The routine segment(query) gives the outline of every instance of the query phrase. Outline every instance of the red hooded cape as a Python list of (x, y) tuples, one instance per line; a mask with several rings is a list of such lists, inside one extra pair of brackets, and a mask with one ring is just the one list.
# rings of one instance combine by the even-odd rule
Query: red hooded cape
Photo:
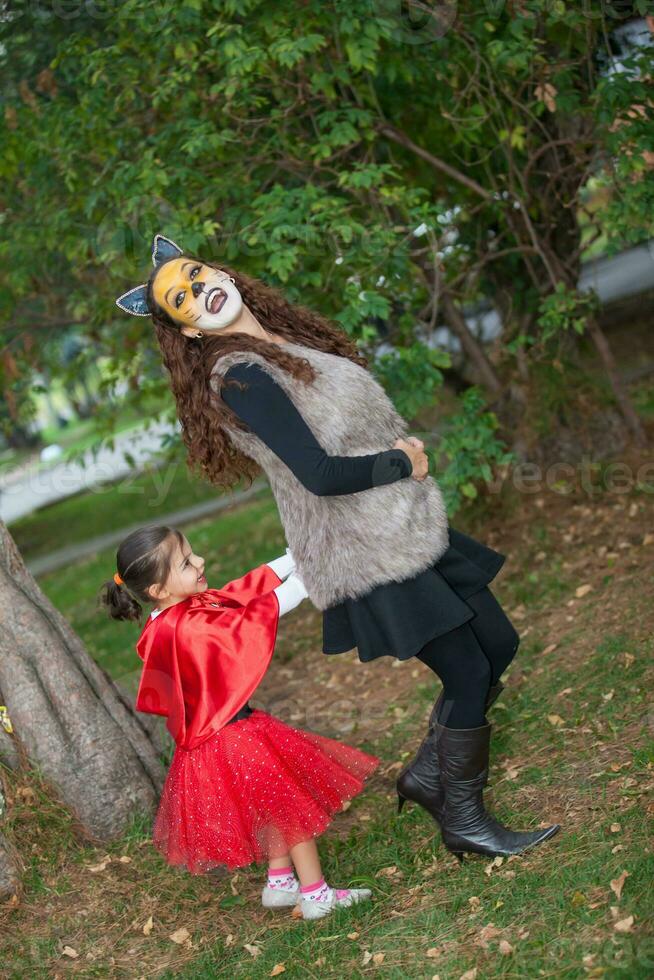
[(279, 616), (279, 605), (274, 590), (282, 581), (269, 566), (264, 564), (220, 589), (208, 589), (165, 609), (154, 618), (149, 616), (137, 644), (137, 652), (144, 662), (136, 700), (137, 710), (166, 716), (168, 729), (178, 746), (191, 750), (220, 730), (248, 700), (258, 686), (268, 667), (274, 650)]

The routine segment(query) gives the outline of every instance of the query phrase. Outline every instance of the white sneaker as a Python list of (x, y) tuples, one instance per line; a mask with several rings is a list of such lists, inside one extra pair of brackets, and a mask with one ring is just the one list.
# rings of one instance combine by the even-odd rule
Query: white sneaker
[(310, 900), (300, 897), (300, 906), (303, 919), (308, 920), (319, 919), (330, 913), (336, 908), (348, 907), (359, 902), (370, 899), (372, 893), (370, 889), (338, 889), (332, 888), (328, 898), (323, 901)]
[(294, 907), (298, 902), (300, 896), (299, 885), (297, 883), (294, 889), (280, 889), (272, 888), (267, 885), (263, 887), (261, 896), (263, 907), (267, 909), (284, 908)]

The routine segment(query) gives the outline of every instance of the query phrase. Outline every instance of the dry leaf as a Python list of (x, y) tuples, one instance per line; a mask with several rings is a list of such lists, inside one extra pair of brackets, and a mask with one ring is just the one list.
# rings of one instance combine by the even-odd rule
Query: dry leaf
[(269, 976), (273, 977), (285, 972), (285, 966), (281, 963), (277, 963), (270, 972)]
[(610, 881), (610, 888), (615, 894), (618, 900), (620, 900), (624, 884), (626, 879), (629, 875), (629, 871), (623, 870), (619, 877)]
[(474, 969), (469, 970), (462, 974), (459, 980), (476, 980), (477, 976), (477, 968), (472, 968)]
[(169, 939), (176, 944), (181, 945), (186, 942), (186, 940), (190, 938), (190, 933), (188, 929), (183, 927), (173, 932), (175, 933), (169, 935)]
[(358, 939), (360, 934), (357, 932), (354, 932), (347, 934), (347, 938), (351, 940), (355, 940)]
[(127, 855), (123, 855), (119, 858), (119, 862), (124, 864), (131, 863), (132, 859), (128, 856)]
[(320, 967), (325, 965), (326, 961), (326, 957), (319, 957), (313, 964)]
[(383, 868), (379, 869), (375, 876), (377, 877), (384, 876), (389, 877), (394, 875), (397, 871), (397, 866), (390, 866)]
[(547, 721), (554, 726), (559, 726), (564, 724), (564, 719), (560, 715), (556, 714), (547, 715)]
[(256, 945), (252, 944), (244, 944), (244, 949), (250, 953), (253, 958), (256, 958), (262, 951), (260, 947)]
[(373, 965), (380, 966), (383, 962), (385, 958), (385, 954), (380, 952), (373, 955), (372, 959)]
[(632, 927), (634, 922), (634, 915), (629, 916), (614, 923), (614, 929), (618, 932), (623, 933), (627, 933), (632, 931)]
[(620, 823), (612, 823), (610, 826), (610, 832), (613, 833), (617, 833), (621, 831), (621, 827)]
[(542, 84), (538, 84), (535, 89), (535, 94), (537, 99), (545, 104), (548, 111), (555, 112), (557, 107), (555, 98), (557, 94), (557, 88), (552, 84), (548, 82)]
[(579, 598), (583, 597), (591, 591), (593, 587), (591, 584), (585, 584), (578, 587), (575, 591), (575, 597)]
[(480, 898), (477, 896), (472, 896), (467, 900), (473, 909), (477, 909), (480, 905)]
[(551, 643), (543, 650), (541, 655), (547, 655), (551, 653), (557, 648), (558, 644), (556, 643)]
[(151, 934), (153, 927), (153, 918), (151, 915), (142, 927), (142, 931), (145, 936), (147, 936)]
[(234, 942), (234, 937), (232, 934), (228, 934), (225, 939), (224, 945), (227, 947), (231, 946)]
[(75, 949), (67, 945), (62, 949), (62, 956), (65, 956), (74, 959), (78, 958), (79, 954)]
[(88, 870), (92, 873), (96, 873), (104, 871), (112, 859), (108, 854), (100, 863), (96, 865), (88, 866)]
[(487, 876), (491, 875), (493, 869), (497, 867), (498, 868), (503, 864), (504, 858), (500, 856), (497, 856), (490, 862), (485, 866), (484, 872)]
[(373, 955), (370, 951), (366, 950), (363, 954), (362, 961), (362, 965), (367, 965), (371, 960)]
[(614, 695), (614, 691), (613, 689), (606, 693), (607, 694), (602, 694), (602, 696), (603, 700), (608, 701), (612, 700), (612, 699)]
[(499, 952), (503, 955), (507, 955), (512, 954), (514, 950), (512, 945), (505, 939), (501, 939), (499, 943)]
[(611, 853), (615, 854), (619, 852), (624, 849), (624, 845), (620, 844), (613, 847)]
[(429, 958), (438, 958), (442, 955), (441, 951), (439, 947), (432, 947), (427, 950), (426, 955)]

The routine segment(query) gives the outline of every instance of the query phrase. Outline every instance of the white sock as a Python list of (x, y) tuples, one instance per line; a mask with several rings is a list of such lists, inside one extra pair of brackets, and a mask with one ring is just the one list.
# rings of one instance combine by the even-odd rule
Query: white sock
[(310, 901), (317, 901), (322, 902), (329, 901), (331, 896), (332, 890), (330, 886), (325, 881), (323, 877), (321, 880), (309, 886), (301, 887), (300, 891), (303, 899)]
[(292, 867), (285, 868), (269, 868), (267, 886), (278, 891), (294, 891), (298, 889), (299, 884)]

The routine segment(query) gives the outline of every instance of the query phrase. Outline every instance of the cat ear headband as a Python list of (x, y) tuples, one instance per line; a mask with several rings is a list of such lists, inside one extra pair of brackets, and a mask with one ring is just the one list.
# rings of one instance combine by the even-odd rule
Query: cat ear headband
[[(147, 284), (143, 284), (133, 288), (120, 296), (116, 301), (116, 305), (126, 313), (136, 316), (147, 316), (152, 314), (147, 302)], [(185, 253), (173, 241), (160, 234), (155, 234), (152, 247), (152, 261), (155, 268), (159, 266), (169, 259), (178, 257)]]

